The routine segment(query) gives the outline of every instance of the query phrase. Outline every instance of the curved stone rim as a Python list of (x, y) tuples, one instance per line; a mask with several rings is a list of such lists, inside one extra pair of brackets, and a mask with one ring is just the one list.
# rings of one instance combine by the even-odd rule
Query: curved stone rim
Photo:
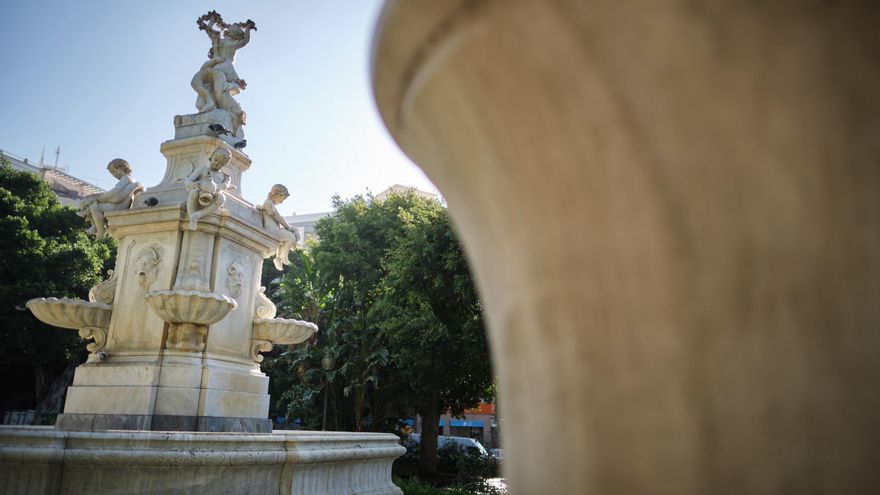
[[(153, 291), (144, 296), (154, 310), (166, 321), (170, 323), (190, 323), (198, 325), (211, 325), (221, 320), (238, 307), (238, 303), (230, 297), (218, 294), (191, 290), (170, 289)], [(169, 308), (165, 303), (174, 298), (181, 298), (190, 299), (206, 304), (216, 305), (215, 311), (209, 311), (210, 315), (199, 315), (195, 313), (201, 313), (204, 308), (200, 310), (192, 309), (187, 310), (190, 314), (186, 315), (182, 314), (176, 308)], [(192, 308), (192, 305), (187, 305), (186, 308)]]
[[(49, 298), (35, 298), (28, 301), (25, 306), (41, 321), (52, 326), (69, 329), (77, 329), (93, 327), (104, 328), (109, 327), (110, 313), (114, 306), (108, 304), (80, 299), (47, 297)], [(54, 313), (57, 309), (66, 308), (64, 313), (69, 313), (72, 308), (80, 308), (74, 310), (76, 318), (63, 319), (71, 314), (59, 315)], [(86, 313), (90, 314), (93, 318), (87, 318)]]

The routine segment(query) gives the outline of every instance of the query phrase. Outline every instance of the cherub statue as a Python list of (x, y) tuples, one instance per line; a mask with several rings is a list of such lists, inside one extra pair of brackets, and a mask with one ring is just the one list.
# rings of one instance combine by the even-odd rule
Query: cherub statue
[(211, 11), (197, 19), (197, 25), (207, 33), (213, 45), (208, 54), (209, 61), (205, 62), (193, 78), (191, 84), (198, 94), (196, 106), (200, 113), (220, 108), (233, 114), (234, 127), (231, 132), (237, 135), (247, 116), (233, 97), (246, 88), (246, 82), (238, 76), (233, 66), (236, 51), (249, 43), (251, 30), (256, 31), (256, 25), (250, 19), (243, 23), (227, 24), (216, 11)]
[(290, 263), (288, 256), (290, 251), (295, 248), (299, 241), (299, 236), (298, 232), (295, 228), (291, 227), (278, 210), (276, 206), (280, 204), (290, 196), (288, 190), (283, 184), (275, 184), (272, 188), (262, 206), (262, 211), (264, 228), (272, 235), (281, 239), (281, 241), (276, 251), (276, 255), (273, 262), (277, 270), (282, 271), (284, 265), (289, 265)]
[(200, 166), (187, 176), (185, 180), (185, 186), (188, 192), (187, 205), (187, 212), (190, 219), (189, 226), (190, 230), (196, 230), (199, 219), (219, 209), (226, 201), (226, 191), (236, 188), (231, 183), (231, 177), (220, 170), (231, 160), (231, 155), (228, 149), (221, 147), (215, 150), (211, 156), (208, 164)]
[(135, 181), (131, 175), (132, 169), (126, 160), (117, 157), (109, 162), (107, 169), (118, 181), (114, 187), (108, 191), (88, 196), (81, 203), (78, 215), (85, 218), (91, 225), (87, 232), (94, 234), (97, 239), (104, 236), (106, 232), (106, 224), (105, 213), (110, 211), (125, 210), (129, 209), (132, 204), (133, 196), (145, 189), (143, 185)]

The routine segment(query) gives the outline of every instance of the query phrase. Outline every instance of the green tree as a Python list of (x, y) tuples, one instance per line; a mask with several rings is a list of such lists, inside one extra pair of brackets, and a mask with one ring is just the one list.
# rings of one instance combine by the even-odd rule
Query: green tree
[(325, 336), (328, 319), (332, 319), (333, 288), (324, 287), (309, 250), (299, 250), (291, 254), (291, 263), (281, 276), (271, 264), (265, 264), (263, 278), (269, 298), (277, 302), (279, 316), (315, 322), (321, 329), (306, 345), (277, 348), (267, 355), (263, 365), (265, 372), (271, 376), (270, 393), (274, 401), (273, 411), (284, 413), (289, 419), (299, 419), (307, 429), (318, 429), (321, 425), (321, 411), (325, 378), (321, 369), (322, 347), (315, 344)]
[(36, 408), (38, 412), (54, 408), (59, 404), (46, 404), (50, 398), (56, 402), (60, 394), (51, 391), (63, 391), (64, 384), (55, 383), (68, 366), (68, 372), (85, 357), (82, 343), (76, 332), (54, 328), (40, 322), (24, 307), (27, 300), (38, 297), (85, 297), (90, 287), (100, 282), (100, 275), (110, 261), (114, 243), (108, 239), (96, 242), (86, 234), (84, 221), (70, 207), (62, 207), (48, 185), (36, 175), (14, 170), (4, 162), (0, 167), (0, 322), (0, 338), (4, 342), (0, 354), (0, 368), (4, 377), (0, 402), (0, 411), (12, 408)]
[[(389, 353), (383, 336), (371, 312), (382, 293), (381, 283), (386, 273), (381, 260), (400, 228), (396, 217), (399, 198), (381, 203), (359, 196), (349, 201), (334, 199), (335, 214), (318, 222), (316, 229), (321, 241), (315, 244), (286, 270), (272, 295), (282, 302), (280, 309), (283, 315), (315, 321), (321, 329), (314, 342), (315, 346), (288, 350), (268, 367), (298, 378), (281, 396), (280, 407), (312, 427), (320, 416), (310, 412), (311, 406), (320, 406), (324, 392), (328, 398), (328, 428), (360, 431), (384, 429), (388, 418), (396, 413), (390, 405), (397, 397), (391, 396), (391, 389), (379, 388), (389, 370)], [(327, 357), (336, 364), (326, 373), (320, 364)]]
[[(431, 474), (436, 468), (436, 446), (439, 415), (450, 408), (455, 414), (491, 395), (492, 376), (480, 306), (465, 259), (444, 207), (439, 202), (411, 194), (393, 195), (383, 201), (358, 196), (347, 201), (334, 198), (335, 214), (319, 221), (315, 228), (321, 240), (299, 256), (280, 278), (266, 278), (272, 297), (281, 302), (278, 310), (284, 316), (316, 321), (321, 329), (309, 346), (289, 349), (267, 359), (267, 371), (282, 388), (277, 407), (312, 428), (320, 424), (323, 398), (328, 397), (328, 423), (329, 429), (392, 430), (398, 418), (417, 412), (425, 418), (423, 472)], [(322, 370), (321, 361), (327, 356), (337, 363), (329, 373)]]
[(430, 475), (436, 472), (436, 457), (439, 416), (448, 409), (455, 416), (493, 393), (493, 376), (488, 357), (488, 348), (479, 300), (468, 269), (467, 261), (444, 208), (428, 208), (400, 213), (405, 229), (386, 257), (387, 274), (380, 311), (383, 331), (388, 337), (388, 347), (393, 350), (392, 361), (400, 379), (409, 386), (409, 397), (413, 406), (422, 417), (420, 472)]

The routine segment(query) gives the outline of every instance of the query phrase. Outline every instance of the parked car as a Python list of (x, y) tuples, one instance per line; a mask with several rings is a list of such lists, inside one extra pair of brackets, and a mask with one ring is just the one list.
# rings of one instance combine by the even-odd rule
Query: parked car
[[(455, 446), (470, 454), (475, 454), (485, 458), (489, 458), (489, 454), (483, 446), (476, 440), (472, 438), (439, 435), (437, 446), (438, 451), (448, 447)], [(414, 449), (420, 445), (421, 435), (413, 433), (409, 435), (406, 441), (408, 448), (412, 447)]]
[(504, 459), (503, 450), (500, 448), (494, 448), (489, 450), (489, 454), (491, 457), (497, 461), (501, 461)]

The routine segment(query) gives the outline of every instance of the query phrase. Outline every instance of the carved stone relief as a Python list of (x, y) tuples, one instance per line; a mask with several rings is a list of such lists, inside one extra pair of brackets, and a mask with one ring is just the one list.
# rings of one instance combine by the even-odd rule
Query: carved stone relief
[(240, 259), (235, 259), (226, 266), (226, 279), (225, 286), (229, 295), (234, 299), (238, 299), (241, 294), (247, 269)]
[(150, 246), (141, 250), (135, 258), (135, 263), (134, 263), (138, 285), (146, 293), (150, 292), (152, 285), (158, 276), (159, 270), (159, 266), (162, 260), (162, 248), (158, 246)]

